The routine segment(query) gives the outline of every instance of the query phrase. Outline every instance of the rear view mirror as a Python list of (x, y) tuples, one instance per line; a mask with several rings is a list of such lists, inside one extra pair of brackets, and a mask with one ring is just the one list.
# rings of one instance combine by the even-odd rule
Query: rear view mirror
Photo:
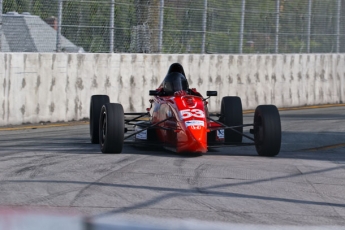
[(210, 96), (208, 97), (213, 96), (217, 96), (217, 91), (207, 91), (207, 96)]
[(150, 90), (149, 93), (150, 96), (155, 96), (159, 95), (159, 92), (156, 90)]

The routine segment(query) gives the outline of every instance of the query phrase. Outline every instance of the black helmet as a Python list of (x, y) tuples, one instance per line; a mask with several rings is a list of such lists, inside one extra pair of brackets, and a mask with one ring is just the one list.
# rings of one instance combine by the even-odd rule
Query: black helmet
[(174, 72), (176, 72), (180, 73), (185, 76), (186, 76), (184, 72), (183, 66), (181, 64), (177, 63), (172, 63), (174, 64), (170, 64), (172, 65), (170, 66), (167, 74)]
[(188, 82), (186, 78), (183, 74), (176, 72), (172, 72), (168, 74), (167, 75), (162, 82), (162, 86), (166, 95), (173, 95), (175, 92), (183, 90), (186, 91), (189, 87)]

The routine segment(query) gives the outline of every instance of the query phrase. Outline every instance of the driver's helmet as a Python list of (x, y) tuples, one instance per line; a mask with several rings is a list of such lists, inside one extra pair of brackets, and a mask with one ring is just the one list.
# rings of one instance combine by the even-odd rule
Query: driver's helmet
[(166, 76), (163, 81), (162, 86), (165, 93), (165, 95), (174, 95), (175, 92), (183, 90), (184, 91), (186, 91), (189, 87), (188, 82), (185, 76), (182, 74), (178, 72), (172, 72), (167, 75)]

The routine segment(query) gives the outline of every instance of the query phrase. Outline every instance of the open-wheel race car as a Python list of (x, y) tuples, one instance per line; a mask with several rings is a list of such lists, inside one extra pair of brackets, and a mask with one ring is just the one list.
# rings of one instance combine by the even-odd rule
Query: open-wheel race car
[[(90, 106), (90, 135), (92, 143), (99, 143), (102, 153), (121, 153), (125, 142), (137, 145), (157, 145), (178, 153), (192, 153), (203, 154), (207, 152), (210, 147), (240, 146), (255, 145), (257, 153), (261, 156), (274, 156), (279, 153), (281, 144), (281, 128), (280, 117), (277, 107), (273, 105), (259, 105), (255, 110), (253, 124), (243, 124), (243, 115), (241, 99), (236, 96), (227, 96), (222, 98), (220, 113), (209, 113), (207, 100), (212, 96), (217, 96), (217, 91), (208, 91), (205, 99), (195, 88), (190, 88), (182, 66), (178, 63), (174, 63), (170, 67), (166, 76), (157, 90), (150, 90), (149, 94), (154, 97), (150, 100), (150, 106), (145, 113), (125, 113), (121, 104), (117, 103), (111, 103), (108, 95), (92, 95)], [(247, 133), (242, 132), (244, 127), (252, 127)], [(250, 142), (242, 142), (243, 137), (247, 138)]]

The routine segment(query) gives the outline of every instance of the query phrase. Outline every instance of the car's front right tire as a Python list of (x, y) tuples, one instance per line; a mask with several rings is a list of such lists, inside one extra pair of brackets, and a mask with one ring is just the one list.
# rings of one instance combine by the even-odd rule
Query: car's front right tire
[(102, 153), (121, 153), (122, 151), (124, 139), (124, 113), (122, 105), (117, 103), (108, 103), (103, 105), (101, 109), (99, 124), (99, 142)]
[(90, 137), (91, 143), (96, 144), (100, 143), (99, 142), (99, 124), (100, 112), (103, 105), (110, 102), (109, 96), (105, 95), (93, 95), (92, 97), (91, 95), (90, 106), (90, 112), (89, 116), (90, 120), (89, 125), (90, 133)]

